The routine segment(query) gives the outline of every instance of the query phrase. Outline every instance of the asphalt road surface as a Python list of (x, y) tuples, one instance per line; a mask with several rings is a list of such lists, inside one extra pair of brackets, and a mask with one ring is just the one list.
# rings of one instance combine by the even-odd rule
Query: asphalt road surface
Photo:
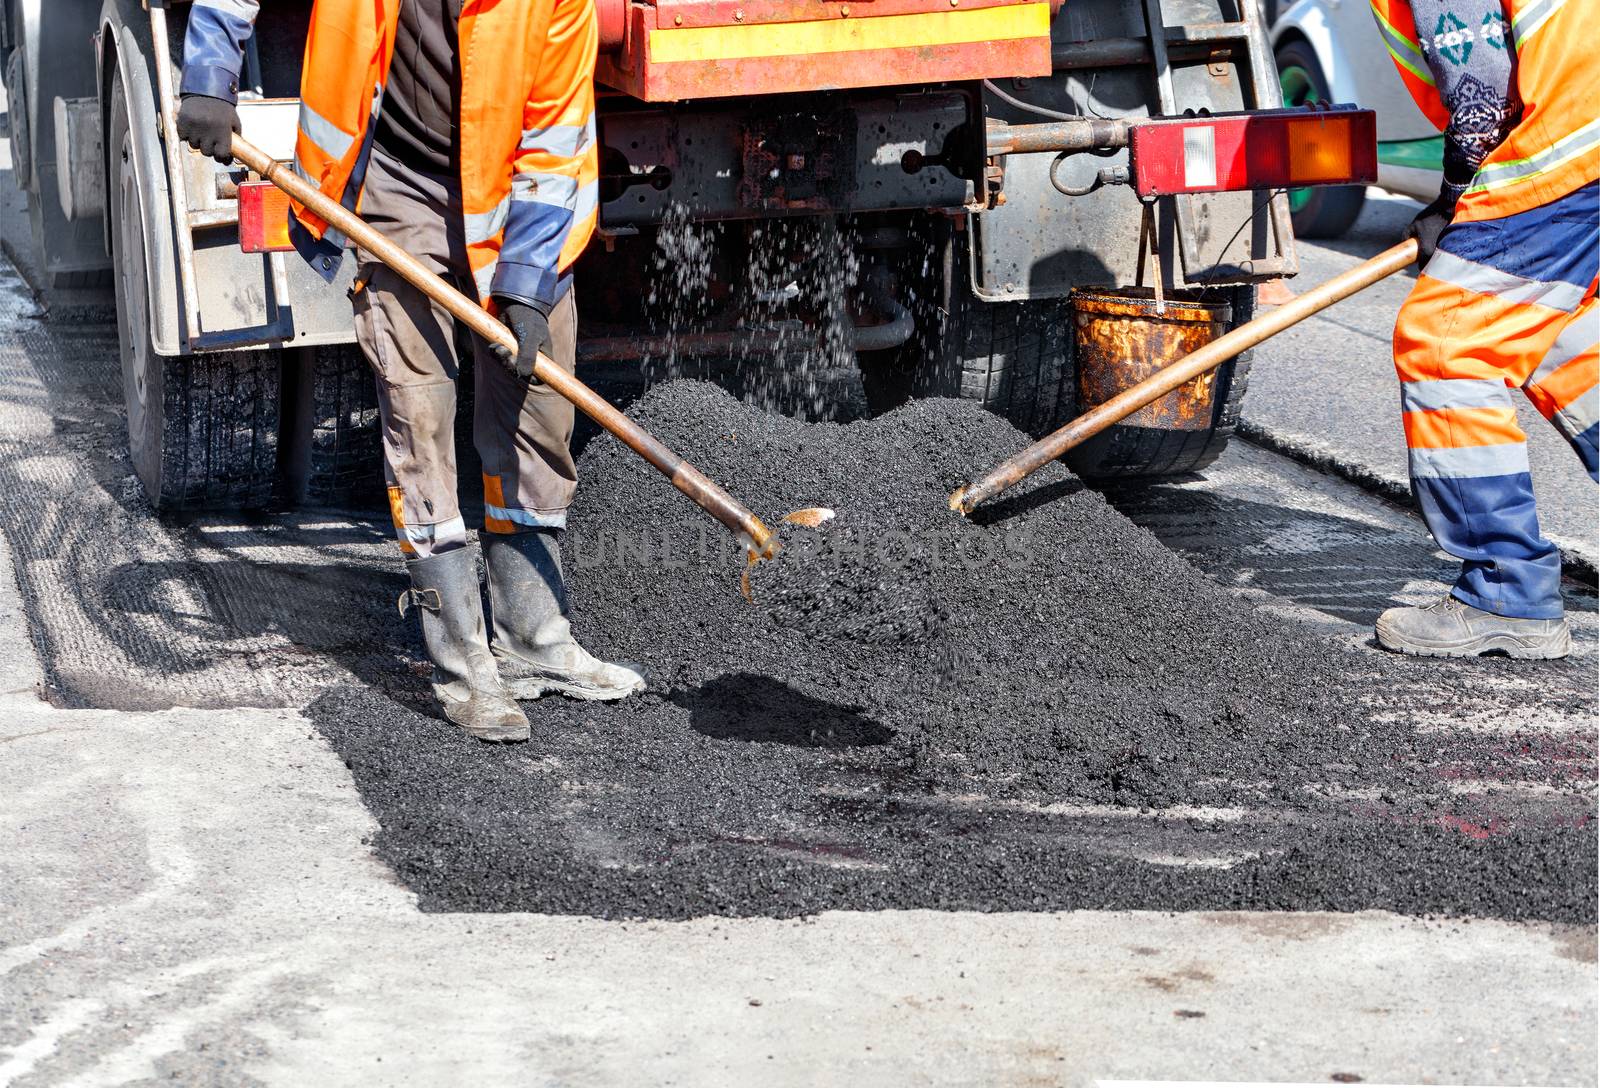
[[(1594, 924), (1363, 911), (839, 910), (777, 918), (747, 909), (677, 921), (600, 919), (589, 914), (427, 910), (373, 846), (387, 832), (344, 757), (305, 710), (331, 690), (402, 694), (422, 684), (415, 635), (391, 606), (404, 578), (381, 510), (157, 520), (143, 500), (125, 454), (114, 329), (102, 320), (49, 321), (15, 269), (0, 263), (0, 640), (0, 1042), (0, 1084), (487, 1083), (1069, 1084), (1138, 1079), (1595, 1084), (1596, 943)], [(1441, 593), (1451, 570), (1409, 512), (1345, 480), (1242, 442), (1205, 476), (1115, 498), (1121, 511), (1242, 599), (1365, 653), (1366, 630), (1381, 608)], [(1571, 741), (1592, 822), (1596, 629), (1593, 591), (1569, 582), (1575, 657), (1532, 673), (1488, 662), (1469, 728), (1491, 735), (1532, 727)], [(1254, 383), (1264, 421), (1292, 379), (1347, 394), (1352, 337), (1263, 353)], [(1089, 814), (1123, 824), (1128, 857), (1170, 866), (1150, 850), (1165, 820), (1226, 824), (1226, 814), (1131, 809)], [(1383, 399), (1376, 331), (1363, 344), (1372, 437), (1349, 448), (1378, 449)], [(1337, 313), (1375, 331), (1392, 319), (1392, 299), (1374, 296)], [(1538, 803), (1547, 788), (1527, 777), (1461, 784)], [(442, 791), (431, 809), (404, 818), (454, 823), (469, 797)], [(1398, 711), (1426, 731), (1446, 709), (1422, 694)], [(1301, 245), (1307, 268), (1329, 272), (1352, 256)], [(1356, 418), (1322, 398), (1320, 434)], [(1005, 853), (979, 837), (967, 853), (1003, 869)], [(521, 751), (528, 773), (542, 773), (540, 751)]]

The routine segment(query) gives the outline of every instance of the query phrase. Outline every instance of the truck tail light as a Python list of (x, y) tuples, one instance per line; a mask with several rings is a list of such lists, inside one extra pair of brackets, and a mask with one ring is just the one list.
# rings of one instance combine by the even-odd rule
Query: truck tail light
[(1129, 143), (1134, 186), (1140, 197), (1227, 191), (1260, 190), (1334, 184), (1375, 183), (1377, 166), (1375, 112), (1347, 107), (1327, 109), (1283, 109), (1234, 114), (1158, 119), (1134, 124)]
[(240, 249), (248, 253), (283, 251), (293, 248), (289, 238), (290, 206), (288, 196), (269, 181), (246, 181), (238, 186), (238, 209)]

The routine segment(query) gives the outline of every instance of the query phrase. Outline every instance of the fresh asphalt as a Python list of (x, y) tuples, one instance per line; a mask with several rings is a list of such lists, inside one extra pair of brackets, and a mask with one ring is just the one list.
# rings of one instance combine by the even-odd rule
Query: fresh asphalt
[[(483, 747), (417, 710), (414, 680), (342, 687), (310, 704), (309, 716), (343, 758), (382, 829), (376, 849), (429, 910), (510, 910), (671, 919), (882, 909), (1386, 909), (1408, 914), (1594, 921), (1593, 661), (1452, 663), (1402, 658), (1262, 609), (1209, 579), (1057, 465), (965, 520), (945, 509), (948, 490), (1027, 441), (1011, 425), (968, 401), (927, 400), (851, 426), (800, 423), (741, 403), (709, 383), (681, 381), (654, 388), (629, 408), (641, 424), (765, 514), (818, 502), (838, 512), (821, 530), (792, 529), (780, 554), (749, 572), (746, 601), (736, 547), (621, 443), (606, 436), (586, 448), (564, 550), (578, 634), (592, 651), (641, 666), (652, 688), (615, 706), (557, 700), (532, 706), (536, 737), (525, 748)], [(1417, 558), (1348, 539), (1338, 516), (1264, 526), (1265, 514), (1222, 504), (1212, 536), (1246, 516), (1269, 548), (1284, 529), (1320, 546), (1299, 556), (1302, 571), (1340, 549), (1394, 571)]]
[[(1592, 1084), (1596, 1078), (1594, 925), (1421, 918), (1382, 912), (850, 910), (792, 919), (703, 917), (683, 922), (602, 921), (580, 915), (426, 912), (373, 849), (384, 830), (360, 798), (352, 771), (301, 709), (330, 685), (388, 686), (417, 652), (404, 625), (381, 617), (400, 577), (380, 516), (335, 514), (166, 526), (148, 514), (120, 449), (113, 330), (45, 322), (12, 269), (0, 267), (0, 439), (7, 478), (0, 513), (0, 637), (12, 648), (0, 669), (0, 1015), (0, 1083), (445, 1083), (518, 1079), (549, 1083), (1085, 1083), (1098, 1078)], [(1350, 636), (1385, 602), (1426, 598), (1448, 573), (1411, 516), (1355, 487), (1244, 446), (1202, 478), (1122, 502), (1133, 518), (1252, 604)], [(1573, 586), (1581, 668), (1594, 669), (1593, 597)], [(1478, 727), (1503, 730), (1527, 677), (1503, 668), (1493, 675), (1505, 698)]]

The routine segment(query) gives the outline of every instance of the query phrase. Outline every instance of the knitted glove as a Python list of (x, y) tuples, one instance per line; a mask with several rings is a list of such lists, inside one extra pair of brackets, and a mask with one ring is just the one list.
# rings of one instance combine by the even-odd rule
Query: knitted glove
[(1441, 234), (1451, 223), (1459, 194), (1447, 187), (1435, 200), (1421, 211), (1407, 228), (1406, 237), (1417, 239), (1419, 251), (1417, 266), (1419, 271), (1423, 270), (1436, 251)]
[(496, 296), (496, 301), (501, 321), (514, 333), (518, 346), (515, 355), (498, 344), (493, 345), (496, 353), (513, 377), (523, 381), (540, 384), (534, 376), (536, 353), (541, 351), (547, 356), (553, 356), (553, 347), (549, 325), (549, 307)]
[(182, 96), (177, 119), (178, 135), (191, 146), (225, 165), (232, 162), (232, 135), (241, 131), (237, 110), (233, 104), (224, 100), (204, 95), (191, 93)]

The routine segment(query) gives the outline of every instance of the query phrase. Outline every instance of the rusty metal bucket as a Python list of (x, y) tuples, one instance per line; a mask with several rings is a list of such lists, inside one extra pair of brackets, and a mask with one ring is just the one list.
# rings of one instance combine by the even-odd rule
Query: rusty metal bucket
[[(1075, 290), (1071, 302), (1079, 413), (1097, 406), (1225, 333), (1232, 315), (1228, 302), (1204, 301), (1192, 292), (1168, 292), (1161, 314), (1150, 288), (1113, 288)], [(1131, 476), (1182, 471), (1192, 466), (1180, 463), (1186, 458), (1198, 461), (1219, 418), (1217, 392), (1226, 390), (1229, 374), (1210, 371), (1148, 405), (1074, 450), (1068, 459), (1074, 470), (1085, 476)]]

